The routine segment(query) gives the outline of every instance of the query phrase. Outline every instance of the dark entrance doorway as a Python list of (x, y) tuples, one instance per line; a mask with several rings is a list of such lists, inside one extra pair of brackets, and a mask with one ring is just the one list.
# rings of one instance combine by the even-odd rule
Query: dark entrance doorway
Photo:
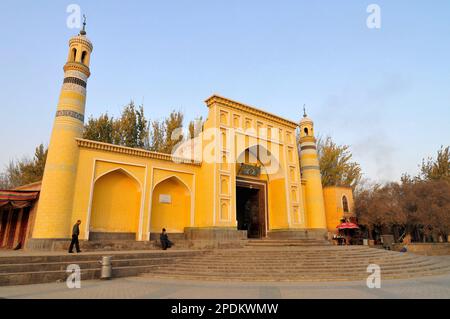
[(236, 181), (236, 215), (238, 227), (238, 230), (246, 230), (247, 232), (248, 238), (262, 238), (266, 236), (266, 220), (265, 185), (257, 184), (245, 181)]

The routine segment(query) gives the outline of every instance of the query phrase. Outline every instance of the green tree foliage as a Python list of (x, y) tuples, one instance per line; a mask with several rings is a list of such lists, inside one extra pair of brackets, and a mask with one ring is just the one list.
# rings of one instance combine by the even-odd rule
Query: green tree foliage
[(171, 154), (175, 146), (183, 140), (183, 134), (182, 129), (184, 116), (182, 112), (173, 110), (170, 114), (164, 121), (165, 139), (162, 153)]
[(322, 182), (323, 186), (334, 186), (336, 185), (356, 187), (361, 180), (362, 176), (360, 165), (352, 160), (352, 154), (350, 151), (349, 146), (345, 145), (338, 145), (329, 137), (324, 138), (326, 139), (319, 138), (317, 144), (319, 158), (319, 162), (322, 178)]
[(170, 154), (175, 146), (183, 140), (182, 128), (183, 124), (184, 116), (181, 111), (172, 111), (169, 116), (161, 120), (150, 121), (146, 119), (143, 106), (136, 107), (132, 101), (123, 108), (120, 118), (116, 119), (105, 114), (101, 115), (97, 118), (90, 117), (87, 123), (85, 124), (83, 138), (92, 140), (135, 148), (140, 148), (152, 151), (166, 153)]
[(194, 138), (199, 136), (199, 135), (202, 131), (203, 122), (202, 117), (196, 119), (195, 120), (190, 122), (188, 127), (189, 133), (189, 138), (193, 139)]
[(445, 147), (441, 146), (442, 147), (438, 150), (436, 159), (430, 157), (422, 161), (420, 177), (425, 180), (439, 180), (444, 179), (442, 180), (450, 181), (450, 146)]
[(91, 116), (88, 120), (84, 127), (83, 138), (91, 140), (99, 141), (107, 143), (112, 143), (114, 142), (113, 138), (114, 134), (115, 122), (113, 117), (109, 117), (107, 113), (101, 115), (96, 119)]
[(0, 176), (0, 188), (13, 188), (42, 180), (43, 175), (48, 151), (42, 143), (35, 149), (35, 153), (33, 158), (28, 158), (26, 157), (21, 160), (15, 161), (11, 161), (4, 172)]
[(148, 123), (145, 117), (143, 106), (136, 107), (132, 100), (130, 103), (126, 105), (122, 111), (120, 118), (116, 119), (109, 117), (107, 113), (101, 115), (97, 118), (90, 117), (84, 128), (83, 137), (87, 139), (124, 146), (138, 148), (146, 148), (148, 145)]
[(150, 151), (159, 152), (163, 152), (165, 148), (165, 129), (164, 122), (158, 121), (156, 120), (151, 122), (150, 133), (150, 142), (149, 149)]

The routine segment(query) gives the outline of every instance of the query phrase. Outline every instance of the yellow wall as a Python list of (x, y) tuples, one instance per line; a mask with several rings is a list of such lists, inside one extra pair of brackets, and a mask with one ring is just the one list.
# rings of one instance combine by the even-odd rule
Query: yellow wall
[[(156, 185), (154, 189), (152, 198), (151, 221), (151, 232), (160, 233), (162, 228), (166, 228), (167, 231), (173, 233), (180, 233), (184, 231), (184, 228), (190, 225), (191, 202), (190, 193), (187, 187), (176, 177), (171, 177)], [(170, 196), (170, 203), (165, 203), (160, 201), (160, 195)]]
[(139, 220), (141, 192), (138, 182), (121, 170), (116, 170), (101, 177), (95, 182), (92, 205), (90, 227), (90, 231), (103, 232), (120, 232), (137, 233)]
[[(336, 232), (336, 226), (339, 225), (341, 218), (353, 216), (354, 212), (354, 205), (352, 187), (343, 187), (335, 186), (333, 187), (324, 187), (323, 192), (324, 192), (325, 204), (327, 223), (327, 227), (330, 232)], [(349, 206), (349, 212), (345, 214), (343, 207), (343, 201), (342, 203), (343, 196), (346, 196)]]

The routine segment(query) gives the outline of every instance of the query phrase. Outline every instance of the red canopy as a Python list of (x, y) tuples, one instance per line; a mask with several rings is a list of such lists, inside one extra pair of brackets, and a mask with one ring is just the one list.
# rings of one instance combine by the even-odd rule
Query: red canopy
[(33, 201), (35, 201), (39, 195), (39, 191), (34, 191), (14, 190), (0, 190), (0, 208), (9, 204), (14, 208), (23, 208), (32, 205)]
[(359, 226), (357, 224), (350, 222), (346, 222), (342, 223), (335, 228), (342, 229), (359, 229)]

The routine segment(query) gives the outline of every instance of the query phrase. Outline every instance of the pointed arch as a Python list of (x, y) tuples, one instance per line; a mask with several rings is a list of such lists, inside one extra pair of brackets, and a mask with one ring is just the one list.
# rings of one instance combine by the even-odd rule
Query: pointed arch
[[(253, 144), (240, 152), (236, 159), (237, 164), (245, 162), (246, 158), (245, 157), (247, 152), (251, 155), (256, 159), (256, 163), (260, 165), (262, 170), (264, 171), (267, 176), (267, 179), (270, 180), (272, 175), (280, 176), (284, 176), (282, 166), (281, 166), (278, 158), (272, 153), (264, 145), (258, 144)], [(269, 161), (271, 164), (267, 165)]]
[(180, 233), (184, 232), (184, 228), (191, 225), (192, 204), (192, 193), (187, 183), (177, 176), (173, 174), (164, 178), (153, 186), (151, 196), (150, 224), (149, 227), (151, 233), (159, 233), (162, 228), (166, 228), (169, 233)]
[(164, 178), (159, 181), (153, 186), (152, 191), (161, 183), (172, 178), (176, 179), (177, 180), (184, 185), (191, 195), (191, 190), (188, 184), (176, 175), (174, 174), (173, 174)]
[(106, 171), (95, 178), (94, 183), (95, 184), (99, 179), (108, 174), (114, 172), (118, 171), (123, 173), (127, 175), (131, 178), (135, 180), (138, 185), (139, 185), (140, 189), (142, 189), (142, 184), (138, 178), (135, 175), (124, 168), (120, 167)]
[(142, 186), (139, 180), (131, 173), (123, 168), (114, 168), (100, 175), (94, 180), (93, 187), (93, 199), (92, 199), (90, 220), (88, 221), (90, 232), (107, 233), (122, 233), (136, 236), (139, 232), (140, 216), (142, 208)]

